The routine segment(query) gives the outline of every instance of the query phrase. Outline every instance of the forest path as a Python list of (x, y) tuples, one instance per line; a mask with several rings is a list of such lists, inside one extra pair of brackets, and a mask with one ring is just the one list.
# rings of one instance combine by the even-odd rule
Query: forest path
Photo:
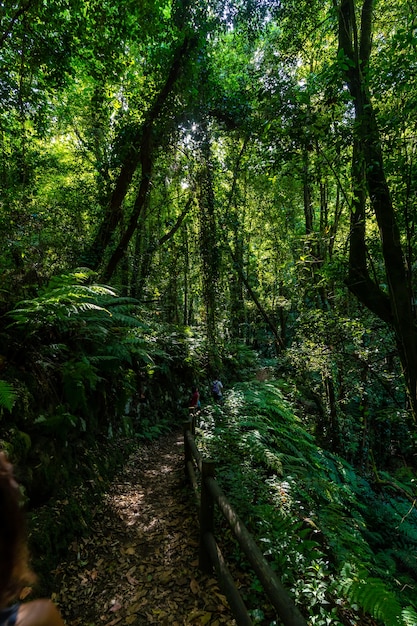
[(54, 599), (59, 605), (68, 626), (99, 626), (156, 624), (178, 626), (193, 625), (200, 626), (236, 625), (235, 621), (215, 579), (202, 574), (198, 568), (198, 527), (197, 510), (185, 486), (182, 433), (173, 433), (139, 449), (130, 456), (108, 492), (101, 506), (95, 512), (91, 536), (72, 546), (75, 558), (60, 565), (56, 572), (59, 590)]

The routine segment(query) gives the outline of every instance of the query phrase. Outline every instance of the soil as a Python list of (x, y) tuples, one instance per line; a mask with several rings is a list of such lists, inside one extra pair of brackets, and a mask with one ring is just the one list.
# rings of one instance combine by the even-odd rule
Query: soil
[(57, 603), (68, 626), (88, 626), (139, 625), (152, 624), (182, 626), (188, 625), (235, 626), (235, 621), (215, 578), (202, 574), (198, 567), (198, 529), (197, 510), (185, 480), (183, 456), (183, 438), (181, 433), (174, 433), (139, 449), (128, 458), (124, 467), (114, 482), (103, 503), (95, 512), (92, 531), (88, 538), (72, 544), (68, 561), (60, 564), (55, 573), (59, 591), (52, 599)]

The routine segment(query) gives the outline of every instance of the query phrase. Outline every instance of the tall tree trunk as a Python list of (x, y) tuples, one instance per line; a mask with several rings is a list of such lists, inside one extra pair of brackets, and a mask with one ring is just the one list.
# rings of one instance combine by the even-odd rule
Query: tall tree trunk
[[(138, 193), (136, 197), (135, 203), (126, 227), (122, 233), (118, 243), (102, 273), (102, 281), (109, 282), (118, 264), (123, 257), (130, 241), (136, 229), (139, 218), (145, 206), (148, 194), (152, 174), (153, 162), (152, 126), (147, 126), (144, 130), (140, 152), (141, 170), (141, 180)], [(121, 212), (118, 221), (120, 222)]]
[(337, 397), (334, 381), (333, 377), (330, 372), (327, 372), (324, 377), (324, 386), (326, 395), (328, 424), (326, 431), (326, 441), (332, 451), (340, 451), (341, 444), (340, 437), (340, 427), (338, 418)]
[(190, 324), (188, 304), (189, 300), (189, 277), (190, 269), (189, 246), (189, 230), (186, 224), (182, 232), (184, 260), (183, 269), (184, 267), (183, 282), (183, 325), (187, 326)]
[[(243, 281), (239, 272), (234, 272), (231, 277), (229, 285), (230, 303), (230, 330), (233, 338), (240, 338), (242, 335), (242, 328), (245, 321), (245, 311)], [(236, 228), (235, 232), (234, 251), (234, 266), (243, 267), (243, 252), (242, 229)]]
[(304, 145), (303, 160), (303, 201), (306, 231), (307, 236), (313, 233), (313, 226), (314, 228), (313, 219), (314, 221), (313, 209), (311, 193), (311, 182), (310, 178), (309, 157), (308, 147)]
[[(147, 114), (142, 127), (138, 128), (130, 139), (130, 144), (127, 150), (97, 234), (88, 254), (92, 267), (98, 269), (106, 249), (110, 243), (122, 218), (122, 206), (135, 172), (139, 165), (141, 166), (141, 181), (135, 204), (126, 228), (122, 234), (118, 244), (103, 272), (103, 280), (109, 280), (114, 272), (117, 264), (123, 255), (136, 227), (138, 219), (144, 206), (149, 188), (153, 162), (153, 152), (155, 145), (153, 138), (154, 127), (180, 75), (184, 60), (188, 57), (196, 42), (194, 38), (186, 37), (175, 53), (166, 80)], [(162, 143), (160, 138), (157, 143)]]
[[(371, 47), (373, 0), (363, 0), (362, 7), (360, 36), (357, 29), (354, 0), (341, 0), (339, 11), (339, 48), (348, 59), (348, 68), (345, 72), (346, 81), (355, 106), (357, 163), (363, 161), (368, 196), (379, 226), (388, 290), (387, 298), (370, 277), (366, 269), (364, 234), (364, 218), (361, 200), (354, 207), (359, 211), (353, 218), (352, 241), (359, 255), (359, 265), (352, 249), (351, 254), (351, 274), (349, 278), (349, 287), (361, 301), (382, 319), (391, 323), (393, 327), (407, 387), (413, 418), (417, 418), (417, 336), (413, 306), (413, 295), (410, 288), (404, 257), (390, 192), (385, 175), (380, 135), (368, 88), (366, 75)], [(361, 188), (357, 187), (356, 194), (362, 194)], [(371, 290), (375, 297), (371, 298)]]
[(227, 248), (233, 263), (234, 268), (241, 280), (261, 316), (270, 330), (274, 338), (274, 344), (277, 354), (281, 352), (284, 346), (282, 339), (274, 322), (270, 317), (252, 288), (241, 266), (236, 255), (229, 244)]
[(215, 213), (214, 208), (215, 203), (213, 185), (213, 166), (211, 152), (211, 146), (207, 118), (202, 118), (200, 125), (201, 132), (200, 145), (201, 171), (200, 175), (198, 197), (200, 221), (200, 248), (203, 270), (203, 293), (206, 315), (206, 328), (209, 351), (209, 358), (215, 370), (217, 366), (217, 338), (216, 315), (218, 295), (219, 261), (219, 252), (217, 239)]
[[(243, 268), (244, 264), (243, 256), (244, 250), (243, 229), (244, 215), (244, 203), (240, 203), (238, 182), (241, 171), (241, 165), (249, 140), (250, 135), (246, 135), (243, 140), (234, 166), (232, 182), (228, 196), (228, 200), (224, 214), (224, 219), (232, 233), (233, 241), (233, 253), (234, 257), (233, 266)], [(244, 296), (244, 284), (239, 271), (233, 271), (229, 284), (230, 308), (230, 330), (232, 338), (242, 338), (247, 339), (246, 334), (243, 330), (245, 328), (246, 310)], [(224, 233), (223, 240), (223, 246), (229, 248), (229, 236)]]

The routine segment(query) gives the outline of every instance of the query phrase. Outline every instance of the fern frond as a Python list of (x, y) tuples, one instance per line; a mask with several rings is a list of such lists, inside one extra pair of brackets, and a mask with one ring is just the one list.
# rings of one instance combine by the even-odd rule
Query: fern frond
[(16, 399), (16, 395), (11, 384), (3, 380), (0, 380), (0, 406), (10, 411), (12, 410), (14, 404)]
[(99, 311), (107, 314), (110, 318), (111, 314), (108, 309), (98, 305), (93, 302), (83, 301), (78, 306), (72, 305), (70, 307), (74, 314), (78, 314), (91, 311)]
[(347, 590), (347, 597), (354, 603), (360, 606), (363, 610), (371, 615), (376, 619), (381, 620), (385, 626), (398, 626), (401, 622), (402, 609), (396, 597), (392, 592), (388, 590), (382, 580), (375, 578), (365, 577), (360, 580), (354, 580)]
[(406, 549), (395, 549), (395, 548), (390, 551), (390, 556), (396, 560), (401, 567), (402, 571), (408, 572), (417, 578), (417, 556), (414, 550)]
[(144, 329), (145, 327), (142, 322), (135, 317), (131, 313), (130, 315), (118, 310), (111, 310), (111, 307), (108, 307), (109, 313), (112, 317), (113, 324), (122, 326), (125, 328), (139, 328)]
[(137, 312), (140, 305), (136, 299), (130, 297), (124, 296), (118, 296), (117, 299), (109, 300), (109, 306), (115, 306), (119, 308), (124, 308), (127, 312), (128, 310)]
[(411, 607), (406, 607), (402, 612), (402, 623), (406, 626), (416, 626), (417, 622), (417, 613), (415, 609), (410, 606)]

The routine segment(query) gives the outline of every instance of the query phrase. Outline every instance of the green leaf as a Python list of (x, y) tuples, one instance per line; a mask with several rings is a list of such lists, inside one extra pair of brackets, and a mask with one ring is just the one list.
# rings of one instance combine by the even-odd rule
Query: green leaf
[(16, 395), (11, 384), (3, 380), (0, 380), (0, 407), (3, 407), (9, 411), (11, 411), (16, 399)]

